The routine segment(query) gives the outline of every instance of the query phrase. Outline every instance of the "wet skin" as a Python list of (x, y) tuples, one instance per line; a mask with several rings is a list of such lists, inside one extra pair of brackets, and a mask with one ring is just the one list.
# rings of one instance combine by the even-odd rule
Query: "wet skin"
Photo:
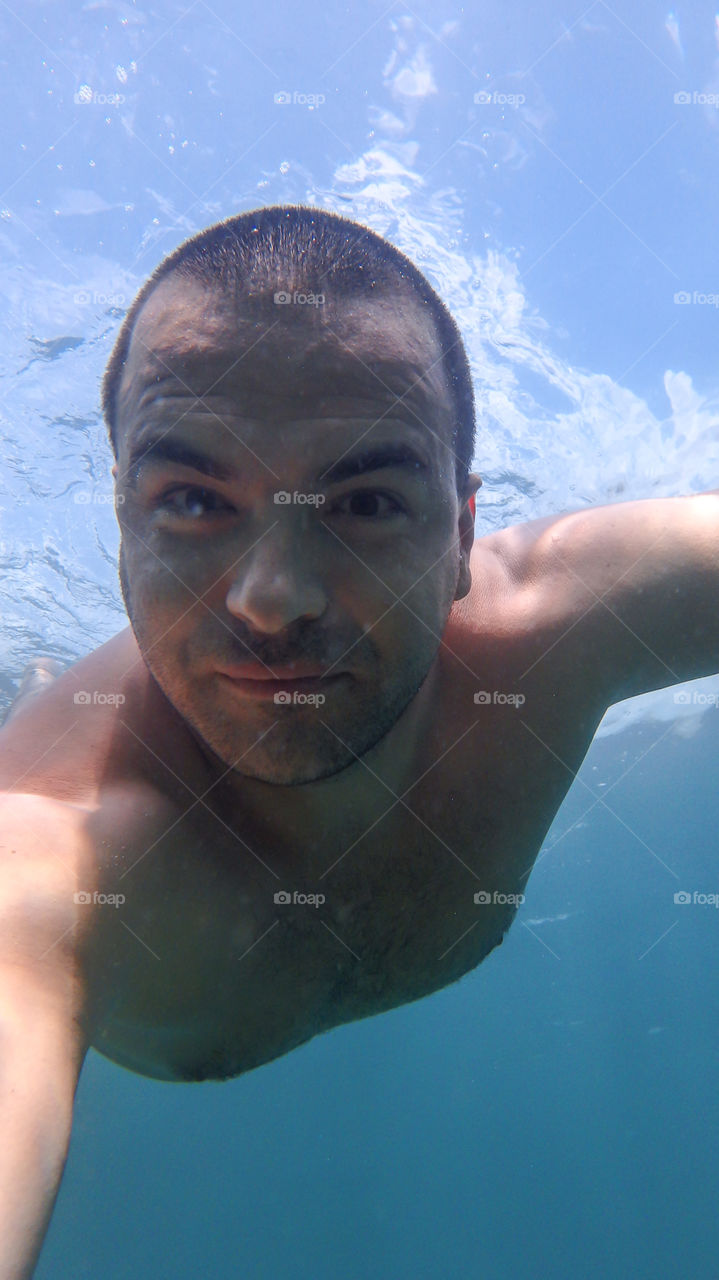
[[(28, 865), (53, 883), (54, 925), (77, 969), (87, 1043), (127, 1067), (163, 1079), (221, 1078), (255, 1067), (339, 1023), (382, 1011), (440, 988), (477, 965), (506, 932), (538, 851), (609, 703), (715, 669), (716, 623), (706, 623), (716, 578), (716, 496), (634, 503), (514, 526), (475, 541), (470, 499), (480, 482), (476, 475), (457, 493), (449, 398), (432, 332), (420, 309), (393, 297), (311, 309), (256, 300), (242, 310), (196, 285), (170, 280), (158, 287), (139, 317), (122, 383), (116, 484), (122, 537), (120, 581), (132, 626), (72, 667), (0, 731), (0, 784), (9, 796)], [(669, 577), (702, 625), (681, 635), (666, 622), (661, 594)], [(291, 696), (282, 702), (232, 671), (249, 662)], [(319, 674), (311, 683), (293, 683), (290, 674), (302, 662)], [(278, 491), (312, 500), (276, 502)]]

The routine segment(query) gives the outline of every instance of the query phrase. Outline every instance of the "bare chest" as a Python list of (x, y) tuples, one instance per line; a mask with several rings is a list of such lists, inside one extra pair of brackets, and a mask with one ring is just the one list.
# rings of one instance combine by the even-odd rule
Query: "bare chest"
[(441, 988), (476, 966), (501, 940), (514, 915), (539, 846), (569, 780), (517, 725), (501, 749), (489, 751), (485, 722), (482, 754), (461, 764), (435, 751), (433, 768), (413, 788), (366, 815), (355, 813), (314, 833), (299, 833), (293, 848), (281, 847), (242, 827), (232, 831), (207, 812), (194, 811), (156, 842), (151, 855), (126, 873), (136, 851), (114, 860), (105, 887), (111, 891), (125, 886), (125, 900), (113, 923), (116, 985), (113, 1004), (96, 1048), (133, 1069), (170, 1078), (215, 1078), (238, 1074), (285, 1052), (333, 1026), (391, 1008)]

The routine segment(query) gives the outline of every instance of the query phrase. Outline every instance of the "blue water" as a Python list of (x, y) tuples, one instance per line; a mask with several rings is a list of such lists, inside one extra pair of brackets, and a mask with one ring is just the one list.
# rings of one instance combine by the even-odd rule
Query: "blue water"
[[(280, 201), (311, 203), (359, 218), (408, 252), (443, 295), (464, 331), (479, 403), (477, 532), (589, 504), (698, 492), (719, 487), (719, 381), (716, 363), (716, 169), (719, 138), (717, 18), (708, 4), (669, 10), (653, 2), (459, 6), (451, 3), (350, 7), (209, 4), (28, 3), (0, 8), (3, 108), (0, 457), (0, 704), (7, 706), (24, 663), (38, 651), (74, 661), (126, 625), (117, 582), (109, 454), (99, 413), (99, 381), (123, 312), (157, 261), (194, 231), (234, 212)], [(255, 1073), (224, 1085), (166, 1085), (139, 1078), (90, 1053), (80, 1082), (70, 1157), (37, 1275), (42, 1280), (248, 1277), (272, 1280), (625, 1277), (636, 1280), (717, 1275), (717, 909), (674, 904), (676, 891), (718, 892), (716, 769), (719, 717), (712, 703), (675, 704), (670, 690), (611, 709), (547, 838), (519, 915), (503, 946), (456, 986), (401, 1010), (336, 1030)], [(719, 691), (716, 678), (686, 687), (707, 694)]]

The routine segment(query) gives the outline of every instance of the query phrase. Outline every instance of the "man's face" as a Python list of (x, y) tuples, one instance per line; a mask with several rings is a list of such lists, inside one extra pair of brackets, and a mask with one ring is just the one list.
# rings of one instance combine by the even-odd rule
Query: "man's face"
[[(332, 775), (350, 764), (386, 735), (417, 692), (433, 664), (452, 602), (469, 591), (468, 557), (473, 534), (466, 499), (477, 487), (477, 478), (458, 499), (451, 439), (451, 409), (435, 337), (419, 305), (384, 297), (320, 306), (273, 303), (271, 294), (237, 304), (219, 292), (170, 276), (156, 288), (137, 319), (118, 399), (118, 510), (122, 532), (120, 564), (124, 600), (144, 661), (166, 696), (205, 744), (238, 773), (278, 785), (296, 785)], [(258, 674), (284, 676), (290, 698), (276, 701), (273, 693), (227, 674), (240, 664), (254, 664)], [(284, 673), (299, 664), (327, 675), (316, 685), (293, 686)]]

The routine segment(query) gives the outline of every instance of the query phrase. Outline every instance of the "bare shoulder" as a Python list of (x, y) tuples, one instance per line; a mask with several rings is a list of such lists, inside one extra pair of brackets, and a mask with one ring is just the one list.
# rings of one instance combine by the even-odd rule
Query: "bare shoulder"
[(537, 601), (528, 599), (525, 566), (526, 549), (528, 544), (528, 526), (513, 526), (474, 540), (470, 558), (471, 584), (469, 593), (453, 605), (444, 639), (453, 653), (474, 672), (479, 659), (483, 670), (495, 665), (522, 664), (521, 651), (530, 634), (535, 631), (539, 621)]
[(672, 498), (629, 501), (551, 516), (502, 529), (476, 542), (471, 561), (473, 586), (466, 605), (474, 624), (499, 631), (527, 673), (538, 672), (548, 688), (571, 685), (600, 710), (624, 698), (715, 672), (719, 632), (715, 604), (719, 575), (719, 492)]
[(563, 558), (570, 518), (560, 515), (512, 525), (475, 540), (470, 558), (471, 588), (467, 596), (454, 605), (445, 639), (461, 666), (456, 678), (465, 683), (475, 677), (476, 688), (524, 695), (523, 717), (543, 740), (564, 747), (577, 733), (584, 744), (615, 697), (614, 672), (606, 659), (606, 629), (591, 606), (597, 602)]
[(86, 811), (49, 796), (32, 793), (0, 792), (0, 901), (7, 902), (11, 895), (25, 898), (29, 908), (35, 894), (46, 903), (53, 898), (67, 905), (63, 894), (76, 883), (81, 855), (81, 835)]
[(0, 794), (0, 993), (6, 1013), (14, 990), (25, 1006), (36, 1001), (82, 1030), (78, 1040), (88, 1042), (94, 1015), (94, 999), (85, 981), (81, 955), (90, 919), (82, 914), (78, 895), (93, 861), (85, 826), (86, 811), (43, 795), (4, 792)]
[[(30, 698), (8, 722), (0, 726), (0, 792), (20, 792), (53, 798), (67, 805), (66, 820), (79, 820), (83, 808), (92, 813), (101, 809), (112, 794), (119, 794), (130, 803), (136, 792), (161, 794), (172, 789), (181, 798), (202, 774), (202, 759), (186, 724), (155, 684), (138, 650), (129, 627), (60, 674), (43, 691)], [(163, 762), (172, 743), (173, 771), (166, 768)]]

